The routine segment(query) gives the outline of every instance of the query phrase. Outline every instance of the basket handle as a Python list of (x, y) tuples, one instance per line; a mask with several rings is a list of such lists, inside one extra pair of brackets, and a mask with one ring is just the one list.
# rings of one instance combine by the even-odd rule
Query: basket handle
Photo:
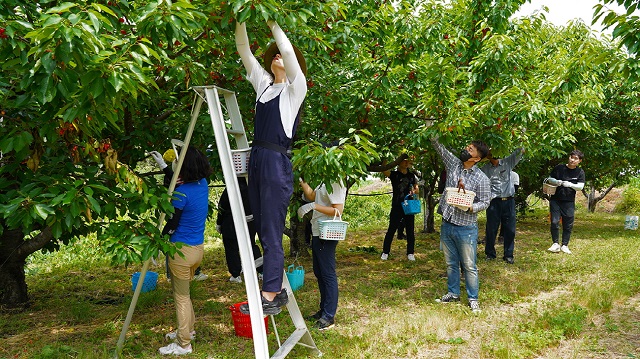
[(294, 270), (294, 264), (292, 264), (287, 267), (287, 271), (288, 273), (292, 273)]
[(461, 177), (458, 181), (458, 193), (459, 193), (461, 189), (465, 195), (466, 193), (466, 192), (464, 184), (462, 181)]
[(339, 210), (336, 208), (334, 208), (335, 212), (334, 210), (334, 215), (333, 220), (336, 220), (336, 216), (337, 218), (338, 216), (339, 220), (343, 220), (341, 218), (341, 214)]

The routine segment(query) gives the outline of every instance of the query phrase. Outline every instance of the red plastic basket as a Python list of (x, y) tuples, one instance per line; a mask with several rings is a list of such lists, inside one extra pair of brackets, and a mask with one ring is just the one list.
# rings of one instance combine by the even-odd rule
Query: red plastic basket
[[(235, 332), (237, 336), (241, 337), (252, 338), (252, 329), (250, 315), (240, 312), (240, 306), (247, 303), (246, 301), (244, 302), (237, 303), (229, 307), (231, 312), (234, 325)], [(268, 318), (266, 315), (264, 318), (266, 333), (269, 334), (268, 325)]]

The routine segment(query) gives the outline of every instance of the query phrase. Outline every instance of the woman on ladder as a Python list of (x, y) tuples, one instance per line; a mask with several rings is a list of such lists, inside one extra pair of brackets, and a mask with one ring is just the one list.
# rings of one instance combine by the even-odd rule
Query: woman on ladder
[[(263, 54), (264, 69), (251, 52), (245, 23), (236, 23), (235, 37), (237, 49), (248, 75), (247, 79), (251, 82), (257, 95), (255, 108), (254, 131), (248, 174), (249, 198), (257, 232), (263, 247), (263, 266), (262, 307), (265, 315), (279, 314), (282, 306), (288, 304), (288, 294), (282, 287), (284, 271), (284, 253), (282, 241), (287, 210), (293, 190), (293, 176), (290, 158), (292, 141), (298, 125), (301, 109), (307, 90), (305, 74), (306, 66), (304, 59), (299, 51), (293, 47), (283, 31), (275, 21), (267, 21), (275, 40)], [(240, 308), (242, 312), (248, 313), (248, 305)]]

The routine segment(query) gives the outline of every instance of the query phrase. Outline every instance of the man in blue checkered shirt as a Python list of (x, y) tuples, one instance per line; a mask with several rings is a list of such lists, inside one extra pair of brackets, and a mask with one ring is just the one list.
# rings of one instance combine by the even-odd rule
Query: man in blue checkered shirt
[(460, 266), (464, 268), (465, 284), (470, 308), (475, 313), (480, 312), (478, 300), (479, 285), (478, 272), (476, 265), (478, 232), (477, 219), (477, 214), (488, 208), (491, 199), (490, 182), (487, 176), (475, 165), (489, 153), (489, 147), (481, 141), (474, 141), (465, 147), (459, 156), (454, 155), (441, 144), (437, 138), (432, 138), (432, 144), (444, 162), (447, 174), (446, 187), (459, 188), (475, 192), (475, 196), (471, 208), (458, 205), (451, 205), (446, 202), (446, 193), (441, 197), (439, 211), (442, 215), (441, 237), (441, 245), (443, 249), (447, 266), (447, 278), (448, 293), (436, 301), (444, 303), (460, 301)]

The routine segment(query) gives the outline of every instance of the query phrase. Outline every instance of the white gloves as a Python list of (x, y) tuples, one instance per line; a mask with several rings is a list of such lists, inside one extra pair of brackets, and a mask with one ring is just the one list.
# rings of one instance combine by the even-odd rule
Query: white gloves
[(300, 206), (297, 212), (299, 219), (302, 219), (304, 216), (306, 214), (312, 210), (316, 209), (315, 208), (315, 203), (313, 202)]
[(564, 187), (570, 187), (574, 184), (568, 181), (561, 181), (561, 185)]
[(167, 165), (163, 158), (162, 154), (156, 151), (150, 151), (149, 153), (156, 162), (160, 169), (162, 170), (167, 167)]
[(547, 181), (550, 185), (557, 186), (561, 185), (563, 181), (562, 180), (558, 180), (554, 178), (550, 177), (546, 179), (548, 180)]

